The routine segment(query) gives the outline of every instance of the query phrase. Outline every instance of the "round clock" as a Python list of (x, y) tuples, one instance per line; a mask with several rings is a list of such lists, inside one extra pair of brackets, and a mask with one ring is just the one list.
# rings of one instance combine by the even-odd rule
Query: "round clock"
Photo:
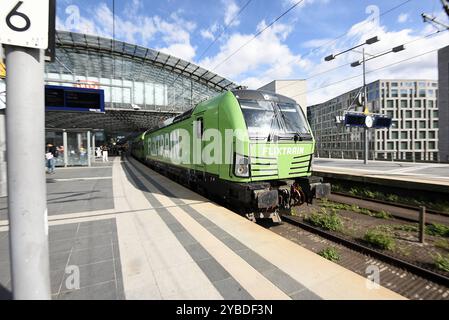
[(368, 115), (367, 117), (366, 115), (365, 123), (366, 127), (370, 128), (374, 125), (373, 124), (374, 121), (372, 117)]

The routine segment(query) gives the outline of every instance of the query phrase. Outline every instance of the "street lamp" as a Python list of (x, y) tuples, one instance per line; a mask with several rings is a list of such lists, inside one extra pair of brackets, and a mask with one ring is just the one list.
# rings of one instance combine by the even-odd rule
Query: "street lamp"
[[(366, 57), (365, 48), (362, 48), (362, 59), (351, 63), (351, 67), (355, 67), (363, 65), (363, 96), (364, 114), (368, 117), (369, 111), (367, 101), (366, 71), (366, 62), (385, 55), (391, 53), (396, 53), (405, 50), (404, 45), (400, 45), (395, 47), (388, 51), (375, 55), (368, 55), (370, 56), (367, 60)], [(339, 55), (353, 50), (359, 47), (366, 45), (370, 45), (375, 43), (379, 41), (379, 38), (376, 36), (366, 40), (365, 42), (336, 54), (328, 55), (330, 56), (325, 57), (325, 61), (330, 61), (334, 59)], [(368, 124), (364, 126), (364, 164), (367, 164), (368, 161), (369, 149), (368, 132), (369, 128)]]
[[(338, 56), (344, 53), (348, 52), (365, 45), (370, 45), (375, 43), (379, 41), (379, 38), (376, 36), (366, 40), (365, 42), (348, 49), (336, 54), (332, 54), (326, 57), (325, 56), (325, 61), (330, 61), (334, 59)], [(365, 58), (365, 48), (363, 48), (362, 51), (363, 58), (362, 62), (363, 66), (363, 88), (364, 92), (363, 97), (364, 97), (363, 101), (364, 105), (364, 114), (368, 114), (367, 100), (366, 97), (367, 96), (365, 64), (366, 59)], [(365, 143), (364, 164), (367, 164), (368, 160), (368, 150), (369, 146), (368, 141), (368, 129), (365, 125), (364, 129)], [(356, 67), (362, 63), (358, 61), (351, 64), (352, 67)]]

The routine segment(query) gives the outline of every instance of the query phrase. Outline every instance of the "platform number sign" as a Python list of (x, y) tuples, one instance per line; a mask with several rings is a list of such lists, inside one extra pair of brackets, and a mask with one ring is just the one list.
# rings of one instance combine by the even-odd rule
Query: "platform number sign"
[(0, 0), (0, 43), (11, 45), (43, 49), (47, 49), (48, 45), (49, 17), (49, 0)]

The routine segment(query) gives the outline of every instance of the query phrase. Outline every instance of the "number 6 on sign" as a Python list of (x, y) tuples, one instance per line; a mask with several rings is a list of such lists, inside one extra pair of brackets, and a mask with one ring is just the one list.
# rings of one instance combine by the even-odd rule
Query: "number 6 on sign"
[[(31, 24), (30, 20), (28, 16), (22, 13), (17, 11), (19, 8), (23, 3), (23, 1), (19, 1), (15, 7), (10, 12), (7, 16), (6, 18), (6, 22), (9, 28), (15, 31), (21, 32), (25, 31), (29, 29)], [(14, 25), (11, 21), (13, 16), (18, 16), (24, 19), (26, 23), (24, 27), (19, 27)]]
[(46, 49), (48, 45), (49, 13), (49, 0), (0, 0), (0, 43), (11, 45), (35, 48)]

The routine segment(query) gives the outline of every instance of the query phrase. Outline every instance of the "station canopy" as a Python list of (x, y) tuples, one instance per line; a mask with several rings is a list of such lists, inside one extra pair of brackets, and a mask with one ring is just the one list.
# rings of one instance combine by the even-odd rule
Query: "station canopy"
[(129, 131), (143, 131), (158, 125), (164, 120), (185, 111), (200, 102), (217, 95), (221, 92), (238, 88), (239, 86), (231, 81), (192, 63), (156, 50), (97, 36), (61, 31), (56, 32), (56, 54), (54, 62), (46, 63), (45, 72), (46, 84), (53, 85), (103, 89), (105, 94), (105, 113), (54, 111), (46, 111), (46, 128), (82, 128), (103, 129), (110, 132)]

